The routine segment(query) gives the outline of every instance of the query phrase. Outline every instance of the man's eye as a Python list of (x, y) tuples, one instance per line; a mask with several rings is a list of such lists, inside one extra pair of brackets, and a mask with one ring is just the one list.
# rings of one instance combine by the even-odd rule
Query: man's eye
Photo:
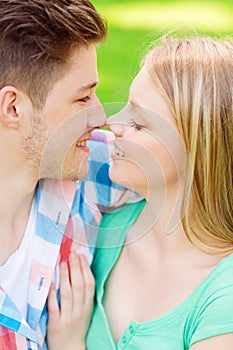
[(84, 96), (86, 97), (81, 98), (76, 101), (80, 102), (84, 102), (85, 103), (90, 101), (90, 97), (88, 96)]
[(143, 126), (137, 123), (132, 119), (131, 119), (128, 123), (130, 127), (134, 127), (136, 130), (140, 131), (143, 127)]

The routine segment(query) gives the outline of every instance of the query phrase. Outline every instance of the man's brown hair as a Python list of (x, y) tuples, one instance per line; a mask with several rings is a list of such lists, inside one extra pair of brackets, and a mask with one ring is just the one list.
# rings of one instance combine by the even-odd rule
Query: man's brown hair
[(91, 3), (87, 0), (0, 0), (0, 88), (7, 85), (12, 85), (28, 94), (36, 108), (41, 108), (45, 101), (48, 93), (50, 89), (57, 80), (62, 77), (65, 71), (67, 59), (71, 56), (74, 48), (85, 46), (102, 41), (106, 37), (107, 31), (106, 23)]

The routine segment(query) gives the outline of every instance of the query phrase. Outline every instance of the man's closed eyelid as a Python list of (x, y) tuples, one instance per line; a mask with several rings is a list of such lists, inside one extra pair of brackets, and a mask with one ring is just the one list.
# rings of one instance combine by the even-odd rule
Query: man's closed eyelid
[(86, 102), (90, 101), (90, 97), (88, 96), (86, 96), (77, 100), (79, 102)]

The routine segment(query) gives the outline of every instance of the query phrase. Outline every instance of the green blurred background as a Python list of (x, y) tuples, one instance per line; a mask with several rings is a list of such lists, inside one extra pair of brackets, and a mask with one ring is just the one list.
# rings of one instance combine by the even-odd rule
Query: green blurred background
[(100, 84), (97, 90), (97, 93), (102, 103), (115, 102), (126, 102), (128, 98), (128, 92), (130, 84), (132, 80), (139, 68), (141, 59), (146, 52), (151, 42), (159, 38), (164, 34), (174, 30), (180, 36), (185, 36), (191, 33), (198, 33), (215, 37), (219, 37), (223, 35), (233, 36), (233, 0), (202, 0), (204, 1), (185, 0), (181, 1), (169, 0), (92, 0), (92, 2), (99, 11), (107, 20), (109, 28), (109, 32), (108, 39), (98, 47), (98, 61)]

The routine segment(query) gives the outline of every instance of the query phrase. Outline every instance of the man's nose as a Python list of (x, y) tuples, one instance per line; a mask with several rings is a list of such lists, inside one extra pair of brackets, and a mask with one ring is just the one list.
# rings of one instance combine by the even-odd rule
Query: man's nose
[(99, 128), (103, 127), (106, 123), (106, 114), (104, 109), (98, 98), (96, 97), (95, 101), (95, 105), (92, 107), (90, 109), (88, 116), (88, 127), (91, 128)]

